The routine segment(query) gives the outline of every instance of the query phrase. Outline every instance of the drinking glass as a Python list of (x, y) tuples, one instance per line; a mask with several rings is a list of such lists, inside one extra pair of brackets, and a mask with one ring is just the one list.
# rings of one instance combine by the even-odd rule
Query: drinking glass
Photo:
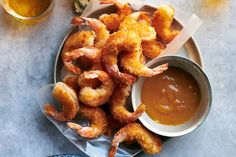
[[(18, 20), (24, 23), (31, 24), (33, 24), (38, 23), (42, 21), (48, 17), (53, 9), (55, 4), (55, 0), (51, 0), (49, 5), (43, 12), (38, 15), (34, 16), (23, 16), (19, 14), (10, 7), (8, 2), (6, 1), (12, 1), (10, 0), (0, 0), (0, 3), (2, 6), (6, 11), (7, 12)], [(23, 8), (23, 5), (22, 6)]]

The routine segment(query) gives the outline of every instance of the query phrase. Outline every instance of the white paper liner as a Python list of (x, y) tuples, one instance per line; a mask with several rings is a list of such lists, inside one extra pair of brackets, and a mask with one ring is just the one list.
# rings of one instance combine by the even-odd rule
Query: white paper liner
[[(38, 90), (36, 97), (37, 97), (37, 101), (42, 111), (47, 118), (59, 129), (62, 134), (84, 153), (92, 157), (107, 157), (111, 142), (111, 138), (104, 136), (95, 139), (89, 140), (83, 138), (78, 135), (72, 130), (67, 127), (65, 122), (58, 122), (51, 118), (46, 115), (43, 111), (43, 107), (45, 103), (50, 103), (59, 106), (58, 102), (53, 98), (51, 94), (53, 89), (53, 83)], [(195, 33), (202, 23), (200, 19), (194, 14), (188, 14), (180, 9), (174, 6), (175, 10), (175, 18), (180, 22), (183, 27), (179, 34), (172, 42), (168, 44), (166, 49), (161, 53), (161, 56), (168, 55), (175, 55), (188, 39)], [(128, 1), (135, 10), (138, 10), (144, 6), (145, 4), (157, 7), (164, 4), (169, 4), (162, 0), (156, 0), (151, 3), (147, 3), (151, 0), (130, 0)], [(141, 152), (141, 148), (131, 148), (121, 145), (116, 153), (116, 157), (130, 157), (134, 156), (140, 152)], [(92, 0), (82, 15), (83, 16), (89, 15), (93, 10), (99, 9), (99, 0)], [(80, 124), (84, 124), (88, 125), (89, 124), (83, 121), (80, 121)], [(64, 73), (63, 76), (60, 78), (64, 78)]]

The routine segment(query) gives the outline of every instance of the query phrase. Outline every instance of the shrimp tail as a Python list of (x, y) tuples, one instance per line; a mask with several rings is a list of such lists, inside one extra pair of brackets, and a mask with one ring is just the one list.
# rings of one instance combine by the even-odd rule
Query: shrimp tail
[(154, 74), (154, 75), (151, 76), (157, 75), (161, 73), (162, 73), (168, 69), (168, 63), (164, 63), (166, 64), (163, 64), (153, 69), (152, 70)]
[(139, 105), (137, 109), (133, 112), (129, 112), (125, 107), (126, 102), (126, 98), (129, 96), (131, 88), (131, 86), (126, 84), (119, 84), (114, 91), (115, 91), (113, 95), (112, 96), (110, 103), (111, 103), (110, 108), (112, 114), (114, 118), (122, 122), (128, 123), (133, 122), (144, 112), (146, 108), (144, 104)]
[(76, 25), (82, 25), (86, 22), (85, 21), (83, 18), (79, 17), (73, 17), (71, 21), (71, 24)]
[(113, 4), (117, 6), (119, 8), (121, 8), (125, 5), (123, 4), (117, 0), (100, 0), (100, 2), (98, 3), (103, 4)]
[(102, 24), (103, 26), (103, 23), (96, 19), (83, 17), (73, 17), (71, 21), (71, 24), (78, 25), (89, 25), (93, 30), (94, 28), (95, 33), (101, 26)]
[(70, 122), (67, 123), (67, 126), (72, 129), (76, 131), (80, 136), (91, 139), (94, 138), (95, 138), (103, 134), (106, 130), (108, 126), (107, 118), (105, 113), (102, 109), (98, 108), (94, 108), (83, 106), (82, 106), (78, 114), (82, 116), (84, 118), (89, 120), (90, 122), (90, 126), (83, 127), (81, 125)]
[(120, 72), (117, 66), (114, 65), (110, 66), (109, 64), (105, 64), (105, 67), (109, 74), (115, 78), (119, 80), (123, 83), (125, 83), (131, 85), (134, 83), (136, 79), (133, 75), (125, 73)]
[(55, 107), (51, 104), (45, 104), (44, 108), (44, 112), (49, 116), (53, 117), (58, 113)]
[(142, 115), (142, 113), (144, 113), (146, 109), (146, 108), (145, 104), (140, 104), (138, 107), (131, 115), (128, 119), (131, 121), (135, 121), (136, 119)]
[(115, 115), (115, 118), (122, 122), (128, 123), (136, 121), (138, 118), (139, 117), (145, 112), (146, 108), (145, 104), (140, 104), (137, 109), (133, 112), (132, 113), (127, 111), (127, 110), (124, 109), (120, 115), (118, 114)]
[(93, 138), (94, 135), (92, 131), (94, 130), (90, 127), (83, 127), (78, 124), (72, 123), (73, 122), (68, 122), (67, 125), (68, 127), (76, 131), (80, 136), (88, 138)]
[(115, 154), (118, 148), (119, 144), (120, 143), (124, 141), (126, 136), (126, 132), (117, 132), (115, 137), (114, 135), (114, 138), (112, 142), (111, 147), (109, 151), (109, 157), (115, 157)]
[(70, 122), (67, 122), (67, 125), (68, 127), (77, 131), (81, 130), (83, 128), (78, 124)]
[(87, 46), (82, 48), (76, 49), (70, 52), (67, 52), (63, 53), (62, 58), (64, 64), (67, 70), (75, 74), (79, 74), (81, 73), (81, 69), (75, 65), (73, 64), (73, 60), (77, 59), (82, 56), (86, 56), (89, 59), (96, 63), (100, 61), (101, 59), (101, 57), (100, 50), (94, 47), (90, 46)]
[(53, 105), (49, 104), (45, 104), (44, 109), (44, 111), (48, 116), (53, 117), (58, 121), (67, 121), (67, 119), (64, 115), (63, 113), (59, 113)]
[[(92, 22), (93, 21), (88, 18), (82, 17), (73, 17), (71, 21), (71, 24), (76, 25), (88, 25), (86, 24), (90, 25)], [(94, 22), (93, 24), (95, 25)]]

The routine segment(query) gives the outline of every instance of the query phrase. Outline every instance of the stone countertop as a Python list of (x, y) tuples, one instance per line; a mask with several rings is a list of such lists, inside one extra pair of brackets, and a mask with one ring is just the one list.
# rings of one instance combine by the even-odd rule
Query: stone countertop
[[(53, 67), (57, 50), (67, 30), (71, 27), (70, 20), (73, 14), (71, 10), (71, 6), (72, 0), (57, 0), (52, 16), (44, 22), (35, 26), (30, 26), (22, 24), (18, 22), (0, 8), (0, 95), (0, 157), (6, 157), (20, 156), (29, 157), (33, 156), (40, 157), (54, 154), (77, 153), (80, 151), (62, 135), (42, 114), (37, 104), (35, 97), (35, 93), (37, 89), (53, 81)], [(224, 4), (220, 6), (211, 7), (205, 2), (210, 0), (181, 0), (177, 1), (171, 0), (172, 3), (188, 12), (194, 12), (202, 18), (204, 24), (195, 35), (195, 37), (200, 47), (205, 65), (205, 70), (211, 82), (213, 93), (213, 101), (211, 110), (207, 119), (201, 127), (192, 133), (185, 136), (171, 139), (164, 144), (164, 148), (160, 156), (165, 157), (176, 156), (174, 157), (193, 156), (199, 157), (208, 156), (220, 157), (227, 156), (236, 156), (236, 89), (236, 68), (234, 64), (236, 60), (236, 16), (235, 11), (236, 5), (236, 1), (230, 0), (214, 0)], [(141, 153), (139, 156), (148, 156)]]

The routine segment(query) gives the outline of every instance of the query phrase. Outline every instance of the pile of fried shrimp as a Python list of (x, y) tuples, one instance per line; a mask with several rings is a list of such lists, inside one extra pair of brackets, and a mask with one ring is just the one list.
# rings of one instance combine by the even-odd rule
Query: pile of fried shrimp
[[(172, 27), (174, 15), (174, 9), (169, 5), (161, 6), (152, 14), (142, 11), (134, 12), (128, 3), (124, 4), (116, 0), (100, 0), (100, 4), (114, 4), (117, 9), (116, 13), (100, 15), (99, 19), (83, 17), (74, 17), (71, 22), (74, 25), (87, 25), (91, 30), (80, 30), (69, 37), (64, 44), (61, 57), (65, 68), (68, 72), (62, 82), (56, 83), (52, 92), (53, 97), (61, 104), (61, 111), (57, 111), (54, 105), (50, 104), (45, 104), (44, 111), (47, 115), (58, 121), (66, 122), (68, 127), (72, 129), (82, 137), (90, 139), (104, 135), (113, 137), (112, 143), (109, 152), (109, 157), (114, 157), (120, 143), (124, 141), (137, 141), (145, 153), (152, 154), (160, 153), (162, 148), (161, 139), (155, 134), (146, 129), (137, 119), (145, 112), (145, 104), (140, 104), (136, 110), (132, 112), (127, 109), (127, 98), (129, 97), (132, 85), (138, 77), (151, 77), (159, 74), (168, 69), (168, 64), (163, 64), (152, 69), (145, 66), (146, 60), (156, 58), (166, 46), (165, 45), (172, 41), (179, 32), (179, 31)], [(76, 119), (77, 114), (90, 121), (89, 126), (82, 126), (71, 121)]]

